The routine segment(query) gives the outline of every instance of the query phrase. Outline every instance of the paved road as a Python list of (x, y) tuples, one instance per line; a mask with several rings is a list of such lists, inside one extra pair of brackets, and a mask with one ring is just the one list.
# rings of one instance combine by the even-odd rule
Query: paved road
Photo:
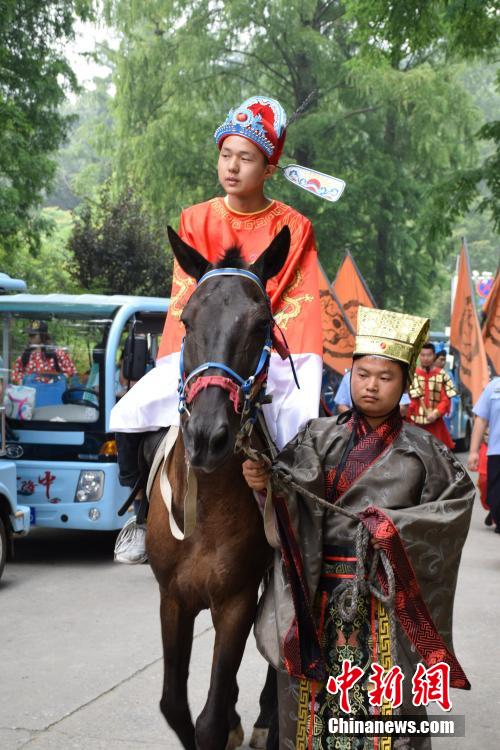
[[(158, 710), (162, 675), (157, 586), (148, 565), (125, 567), (111, 562), (114, 535), (37, 529), (18, 543), (16, 561), (9, 564), (0, 585), (0, 750), (180, 750), (179, 742), (168, 728)], [(493, 750), (499, 746), (500, 682), (498, 625), (500, 621), (500, 536), (483, 526), (483, 512), (477, 501), (469, 537), (464, 551), (455, 611), (455, 648), (473, 686), (472, 692), (452, 691), (454, 713), (466, 715), (466, 738), (434, 740), (434, 750)], [(247, 739), (256, 713), (258, 695), (267, 670), (250, 637), (239, 677), (240, 693), (239, 707)], [(203, 705), (208, 682), (213, 635), (209, 618), (205, 613), (197, 622), (190, 680), (190, 699), (194, 715)]]

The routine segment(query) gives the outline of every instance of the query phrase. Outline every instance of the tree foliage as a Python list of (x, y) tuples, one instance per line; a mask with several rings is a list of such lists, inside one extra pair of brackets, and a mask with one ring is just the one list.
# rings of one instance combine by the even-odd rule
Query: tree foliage
[(489, 18), (492, 3), (469, 0), (397, 0), (253, 0), (155, 0), (146, 4), (131, 0), (109, 0), (106, 5), (109, 18), (123, 37), (116, 61), (117, 181), (134, 185), (158, 220), (175, 222), (182, 206), (210, 197), (218, 190), (215, 167), (216, 151), (211, 135), (228, 110), (246, 96), (260, 92), (280, 99), (289, 114), (304, 109), (289, 131), (283, 162), (298, 162), (345, 178), (348, 188), (338, 205), (323, 203), (275, 178), (272, 195), (290, 203), (313, 219), (323, 265), (333, 275), (344, 249), (352, 251), (380, 304), (416, 311), (425, 309), (437, 266), (447, 250), (445, 238), (451, 229), (445, 195), (457, 170), (476, 166), (472, 135), (479, 125), (476, 113), (456, 74), (451, 49), (465, 43), (465, 21), (479, 48), (491, 43), (494, 27)]
[(34, 256), (28, 242), (19, 242), (14, 252), (0, 246), (0, 269), (14, 278), (19, 278), (24, 280), (30, 293), (38, 294), (59, 293), (78, 293), (80, 289), (73, 279), (72, 273), (73, 259), (72, 254), (67, 245), (72, 226), (72, 217), (70, 212), (54, 208), (44, 208), (41, 213), (41, 219), (51, 227), (50, 233), (44, 232), (40, 233), (40, 244), (37, 252)]
[(48, 3), (37, 0), (0, 0), (0, 244), (5, 247), (11, 247), (23, 238), (36, 244), (44, 221), (33, 214), (33, 209), (41, 204), (43, 192), (50, 184), (55, 172), (54, 153), (63, 140), (68, 124), (68, 118), (60, 114), (59, 108), (68, 90), (76, 88), (76, 79), (63, 54), (62, 45), (72, 37), (75, 14), (86, 17), (90, 10), (90, 3), (83, 0), (54, 0)]
[(63, 209), (75, 209), (84, 197), (97, 197), (100, 188), (112, 174), (112, 143), (113, 119), (110, 111), (112, 99), (109, 93), (110, 80), (105, 78), (95, 78), (93, 89), (82, 91), (75, 101), (67, 102), (62, 112), (73, 119), (65, 142), (60, 148), (57, 155), (57, 170), (52, 190), (45, 198), (45, 205), (56, 205)]
[(165, 232), (158, 230), (144, 212), (140, 201), (129, 187), (118, 198), (113, 199), (109, 183), (102, 187), (98, 204), (87, 200), (81, 209), (80, 216), (75, 222), (69, 243), (74, 259), (73, 278), (84, 289), (96, 293), (165, 296), (171, 284), (171, 262), (167, 255)]

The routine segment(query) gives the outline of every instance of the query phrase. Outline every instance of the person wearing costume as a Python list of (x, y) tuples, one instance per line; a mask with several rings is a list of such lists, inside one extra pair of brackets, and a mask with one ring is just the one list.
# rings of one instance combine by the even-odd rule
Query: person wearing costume
[(411, 403), (408, 412), (408, 418), (415, 424), (428, 431), (450, 448), (454, 448), (454, 442), (451, 437), (444, 421), (444, 416), (450, 411), (451, 403), (451, 398), (457, 395), (456, 389), (449, 375), (442, 368), (434, 366), (435, 348), (431, 342), (426, 342), (422, 348), (420, 359), (420, 367), (417, 367), (409, 392)]
[[(268, 379), (268, 391), (272, 396), (272, 402), (263, 408), (272, 439), (281, 447), (312, 417), (318, 415), (322, 370), (322, 336), (316, 244), (311, 222), (294, 209), (279, 201), (267, 198), (264, 192), (266, 182), (275, 174), (286, 136), (286, 114), (278, 101), (267, 97), (253, 96), (231, 111), (214, 135), (219, 150), (218, 177), (225, 194), (182, 211), (179, 228), (181, 238), (214, 264), (227, 248), (238, 246), (246, 263), (252, 264), (286, 224), (291, 231), (291, 244), (287, 261), (278, 276), (270, 280), (267, 285), (274, 317), (284, 334), (293, 357), (300, 387), (299, 391), (290, 375), (289, 362), (272, 351)], [(181, 346), (184, 332), (180, 314), (195, 288), (195, 281), (185, 274), (175, 260), (169, 309), (155, 368), (138, 382), (112, 410), (111, 429), (118, 434), (118, 454), (122, 483), (133, 487), (137, 479), (137, 442), (143, 433), (179, 423), (177, 392)], [(144, 561), (144, 529), (139, 542), (132, 538), (131, 544), (143, 549), (129, 555), (126, 549), (120, 553), (120, 562)]]
[(15, 361), (11, 375), (11, 383), (16, 384), (22, 384), (25, 377), (31, 375), (40, 375), (40, 381), (44, 383), (43, 374), (52, 375), (59, 373), (65, 375), (68, 380), (77, 375), (77, 370), (72, 360), (64, 349), (54, 346), (50, 338), (47, 323), (43, 321), (33, 320), (27, 331), (29, 340), (28, 345), (24, 351)]
[[(352, 373), (352, 410), (336, 418), (313, 419), (278, 455), (269, 471), (262, 462), (245, 461), (243, 469), (247, 483), (259, 494), (268, 487), (263, 512), (267, 538), (276, 549), (272, 574), (259, 605), (255, 633), (259, 650), (278, 671), (280, 748), (303, 750), (387, 750), (401, 748), (428, 750), (431, 741), (426, 737), (398, 739), (329, 734), (329, 719), (350, 716), (373, 718), (390, 714), (425, 715), (424, 705), (413, 705), (412, 678), (417, 668), (449, 668), (451, 687), (471, 687), (453, 651), (451, 627), (454, 595), (461, 552), (468, 531), (475, 489), (463, 466), (435, 436), (402, 420), (399, 408), (401, 394), (413, 377), (417, 357), (428, 330), (428, 320), (387, 311), (360, 307)], [(403, 675), (401, 706), (393, 708), (389, 698), (372, 694), (372, 665), (379, 665), (386, 672), (399, 666)], [(328, 679), (340, 680), (346, 661), (362, 675), (349, 692), (351, 715), (342, 710), (338, 691), (327, 690)]]
[[(455, 390), (457, 397), (458, 391), (453, 375), (446, 370), (447, 351), (443, 344), (438, 344), (436, 351), (434, 362), (434, 367), (442, 370), (445, 384), (445, 389), (447, 393)], [(452, 396), (450, 398), (450, 408), (447, 414), (445, 414), (443, 418), (447, 429), (451, 435), (454, 415), (457, 407), (455, 402), (457, 401), (456, 397)]]
[[(495, 525), (495, 532), (500, 534), (500, 377), (494, 377), (482, 392), (473, 409), (475, 417), (472, 434), (468, 465), (470, 470), (486, 474), (486, 503), (489, 512), (485, 520), (486, 525)], [(484, 446), (483, 440), (488, 429), (488, 438), (487, 447)], [(484, 466), (484, 455), (486, 451), (486, 466)], [(483, 460), (481, 465), (481, 452)]]

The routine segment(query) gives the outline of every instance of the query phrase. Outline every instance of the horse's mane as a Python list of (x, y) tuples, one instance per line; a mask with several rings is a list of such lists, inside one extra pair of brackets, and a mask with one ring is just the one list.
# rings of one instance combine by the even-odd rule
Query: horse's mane
[(242, 259), (242, 251), (240, 247), (235, 245), (225, 250), (223, 255), (214, 266), (216, 268), (229, 268), (248, 269), (248, 264)]

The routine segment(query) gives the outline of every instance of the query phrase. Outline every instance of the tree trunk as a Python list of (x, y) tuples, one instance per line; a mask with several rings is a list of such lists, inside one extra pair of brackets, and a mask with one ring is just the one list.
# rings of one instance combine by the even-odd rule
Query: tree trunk
[[(390, 185), (388, 191), (380, 197), (380, 211), (378, 216), (377, 227), (374, 294), (376, 302), (380, 307), (384, 308), (386, 304), (386, 280), (388, 271), (392, 273), (390, 258), (390, 251), (391, 239), (390, 234), (391, 226), (388, 216), (392, 207), (390, 199)], [(387, 113), (384, 135), (385, 152), (390, 155), (393, 152), (396, 140), (396, 115), (393, 109), (390, 107)]]

